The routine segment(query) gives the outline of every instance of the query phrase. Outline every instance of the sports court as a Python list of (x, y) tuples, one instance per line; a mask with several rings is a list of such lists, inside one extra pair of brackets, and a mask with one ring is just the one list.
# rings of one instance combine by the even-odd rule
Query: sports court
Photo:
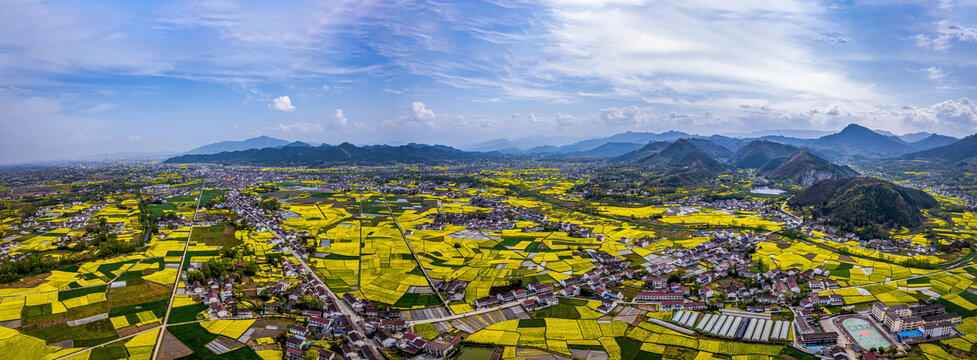
[(888, 348), (892, 345), (876, 328), (867, 321), (863, 319), (855, 317), (851, 317), (843, 320), (841, 325), (849, 335), (850, 339), (854, 340), (856, 344), (865, 349), (881, 347)]

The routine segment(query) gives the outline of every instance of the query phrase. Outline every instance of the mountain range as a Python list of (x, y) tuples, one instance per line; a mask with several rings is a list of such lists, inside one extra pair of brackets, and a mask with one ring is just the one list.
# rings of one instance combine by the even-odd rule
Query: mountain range
[[(661, 133), (628, 131), (610, 136), (579, 141), (561, 146), (551, 140), (550, 144), (535, 146), (520, 145), (519, 141), (505, 141), (498, 139), (465, 149), (483, 151), (496, 151), (508, 154), (577, 157), (592, 157), (596, 155), (588, 152), (611, 143), (616, 145), (598, 151), (599, 156), (612, 157), (622, 155), (651, 142), (660, 141), (671, 142), (681, 138), (708, 140), (733, 153), (754, 140), (764, 140), (806, 149), (819, 156), (834, 161), (847, 161), (888, 158), (949, 144), (958, 139), (952, 137), (929, 133), (906, 134), (901, 137), (871, 129), (852, 123), (838, 133), (828, 133), (816, 131), (778, 131), (756, 132), (750, 134), (770, 134), (761, 136), (745, 137), (735, 137), (720, 135), (704, 136), (677, 131), (669, 131)], [(805, 137), (791, 137), (783, 134), (797, 134)], [(712, 156), (718, 155), (709, 150), (705, 151)], [(824, 134), (817, 137), (810, 137), (818, 134)]]
[(902, 158), (910, 160), (941, 160), (955, 162), (968, 160), (977, 157), (977, 134), (966, 137), (958, 141), (942, 146), (936, 147), (926, 150), (905, 154)]
[(177, 156), (166, 160), (165, 163), (207, 163), (272, 166), (302, 166), (383, 164), (392, 163), (425, 163), (458, 160), (469, 160), (493, 155), (461, 151), (447, 146), (439, 145), (410, 144), (398, 146), (382, 145), (364, 146), (360, 147), (349, 143), (345, 143), (335, 146), (325, 144), (318, 146), (285, 146), (224, 152), (213, 154), (194, 154)]
[[(843, 163), (860, 160), (884, 159), (903, 156), (923, 158), (938, 153), (936, 149), (947, 146), (958, 146), (944, 151), (951, 153), (941, 158), (971, 158), (955, 155), (967, 146), (957, 144), (957, 139), (947, 136), (923, 133), (907, 134), (902, 136), (915, 142), (907, 142), (901, 137), (884, 134), (852, 123), (839, 132), (811, 139), (796, 138), (777, 135), (764, 136), (760, 138), (737, 138), (719, 135), (702, 136), (673, 131), (661, 133), (641, 132), (626, 132), (607, 137), (580, 141), (562, 145), (538, 145), (524, 150), (528, 145), (541, 143), (558, 144), (573, 139), (557, 136), (534, 140), (523, 138), (528, 143), (523, 145), (503, 139), (477, 144), (482, 151), (469, 153), (472, 158), (503, 155), (554, 158), (606, 159), (612, 162), (633, 161), (663, 150), (678, 139), (684, 140), (712, 159), (728, 159), (728, 163), (738, 168), (761, 168), (769, 162), (804, 150), (817, 158)], [(251, 153), (261, 157), (256, 161), (230, 154), (208, 157), (175, 157), (172, 161), (202, 161), (206, 158), (230, 164), (232, 158), (242, 162), (257, 161), (284, 163), (297, 161), (286, 159), (291, 155), (320, 157), (325, 163), (338, 161), (344, 157), (322, 151), (334, 147), (297, 141), (291, 142), (266, 136), (262, 136), (241, 141), (225, 141), (207, 145), (186, 152), (179, 155), (208, 155), (255, 150), (267, 151)], [(391, 162), (402, 161), (412, 157), (369, 155), (362, 152), (355, 152), (345, 158), (351, 161), (375, 162), (384, 159)], [(386, 148), (401, 148), (396, 146), (378, 145), (355, 147), (382, 154)], [(431, 146), (452, 153), (466, 153), (456, 148)], [(433, 160), (440, 155), (431, 154)], [(416, 148), (417, 144), (404, 145)], [(420, 160), (429, 158), (421, 155)], [(503, 146), (507, 148), (491, 150)]]

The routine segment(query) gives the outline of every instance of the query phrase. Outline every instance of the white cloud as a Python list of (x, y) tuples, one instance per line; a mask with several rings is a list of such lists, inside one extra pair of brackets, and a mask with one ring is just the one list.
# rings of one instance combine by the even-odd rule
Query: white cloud
[(617, 108), (613, 107), (609, 108), (601, 109), (597, 116), (595, 117), (595, 121), (608, 125), (633, 125), (643, 123), (647, 118), (642, 116), (641, 109), (633, 105), (625, 108)]
[(435, 114), (433, 110), (429, 109), (425, 104), (419, 101), (415, 101), (409, 106), (407, 115), (398, 117), (395, 121), (387, 120), (382, 124), (387, 127), (395, 127), (399, 126), (406, 127), (433, 127), (438, 119), (439, 116)]
[(336, 109), (331, 116), (331, 123), (334, 128), (345, 129), (361, 129), (367, 126), (363, 123), (358, 121), (350, 121), (347, 117), (342, 109)]
[(864, 114), (865, 118), (890, 128), (899, 127), (902, 132), (921, 131), (931, 131), (961, 137), (977, 132), (977, 102), (968, 98), (961, 98), (957, 100), (949, 100), (925, 107), (907, 106), (896, 109), (874, 111)]
[(956, 42), (977, 42), (977, 28), (969, 27), (957, 24), (945, 20), (935, 23), (937, 27), (934, 35), (919, 34), (914, 37), (918, 46), (929, 48), (940, 51), (945, 51), (953, 47)]
[(428, 129), (436, 127), (443, 128), (453, 128), (457, 129), (474, 127), (486, 124), (486, 117), (481, 115), (470, 116), (466, 115), (447, 113), (436, 113), (425, 104), (419, 101), (415, 101), (409, 105), (408, 110), (406, 115), (400, 116), (393, 120), (386, 120), (381, 125), (385, 127), (397, 127), (407, 129)]
[(289, 97), (290, 96), (281, 96), (274, 99), (272, 103), (268, 105), (268, 108), (275, 111), (284, 112), (292, 112), (295, 110), (295, 106), (293, 106)]
[(429, 122), (433, 121), (436, 117), (435, 113), (431, 110), (423, 103), (419, 101), (415, 101), (410, 105), (409, 114), (410, 119), (419, 122)]

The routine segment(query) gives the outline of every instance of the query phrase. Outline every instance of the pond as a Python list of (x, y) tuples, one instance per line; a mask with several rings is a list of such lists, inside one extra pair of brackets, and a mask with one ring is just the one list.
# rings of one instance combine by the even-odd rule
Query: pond
[(779, 195), (785, 193), (785, 191), (784, 190), (766, 187), (753, 187), (755, 188), (751, 188), (751, 193), (759, 194), (772, 195)]
[(484, 360), (489, 359), (494, 351), (494, 348), (490, 347), (485, 347), (465, 346), (458, 355), (455, 359), (458, 360)]

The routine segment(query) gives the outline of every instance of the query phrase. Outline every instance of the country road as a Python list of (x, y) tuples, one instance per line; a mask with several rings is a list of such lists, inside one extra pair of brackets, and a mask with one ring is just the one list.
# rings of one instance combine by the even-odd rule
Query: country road
[(391, 208), (381, 188), (380, 193), (386, 207), (390, 216), (404, 241), (411, 252), (419, 268), (420, 268), (433, 292), (439, 299), (449, 313), (454, 315), (453, 311), (435, 286), (423, 265), (406, 236)]
[[(182, 273), (185, 264), (187, 260), (186, 257), (192, 237), (192, 233), (195, 225), (191, 225), (188, 235), (178, 271), (174, 282), (172, 291), (162, 323), (159, 334), (152, 353), (151, 360), (156, 360), (158, 356), (174, 301), (175, 299), (176, 292), (179, 288), (180, 277)], [(193, 217), (190, 219), (192, 224), (195, 222), (203, 195), (204, 186), (205, 182), (201, 182), (200, 192), (197, 197), (197, 204), (194, 211)]]

